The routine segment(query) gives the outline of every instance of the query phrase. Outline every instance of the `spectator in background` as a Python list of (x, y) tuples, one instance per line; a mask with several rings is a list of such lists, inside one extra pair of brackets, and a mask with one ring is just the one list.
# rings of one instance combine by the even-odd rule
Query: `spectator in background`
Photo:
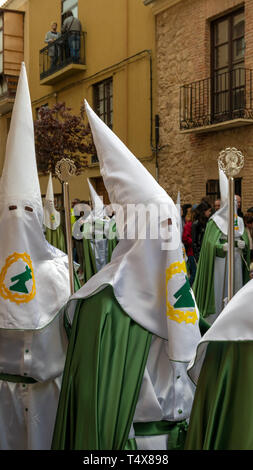
[(206, 227), (208, 220), (211, 215), (212, 211), (212, 207), (210, 203), (202, 200), (202, 201), (197, 207), (195, 211), (195, 219), (192, 225), (192, 240), (193, 252), (196, 262), (198, 262), (199, 256), (204, 235)]
[(186, 222), (185, 219), (188, 214), (190, 214), (190, 213), (192, 206), (191, 204), (183, 204), (181, 209), (182, 225), (182, 231)]
[(204, 196), (201, 200), (200, 202), (202, 203), (203, 202), (208, 204), (211, 208), (211, 214), (212, 216), (215, 212), (215, 209), (214, 204), (212, 200), (209, 196)]
[(235, 196), (237, 203), (237, 215), (242, 218), (243, 218), (243, 213), (241, 209), (241, 197), (239, 195), (235, 195)]
[(56, 40), (60, 37), (60, 33), (58, 32), (57, 31), (57, 21), (56, 23), (55, 21), (51, 23), (51, 30), (46, 33), (45, 39), (45, 43), (47, 43), (49, 47), (48, 48), (48, 55), (50, 59), (51, 64), (50, 65), (51, 68), (53, 68), (57, 65), (58, 57), (58, 48), (57, 44), (53, 44), (55, 40)]
[(253, 215), (253, 207), (249, 207), (251, 208), (247, 209), (247, 214), (249, 214)]
[(244, 217), (244, 221), (245, 229), (247, 233), (249, 241), (250, 253), (253, 254), (253, 237), (252, 239), (253, 231), (253, 214), (246, 214)]
[(80, 60), (80, 35), (82, 28), (81, 23), (79, 19), (74, 17), (72, 11), (68, 11), (66, 14), (66, 17), (63, 23), (62, 28), (62, 34), (64, 34), (68, 33), (67, 41), (69, 50), (70, 56), (74, 62), (78, 63)]
[(220, 199), (216, 199), (214, 202), (214, 210), (215, 212), (220, 209), (221, 201)]
[(190, 275), (189, 280), (191, 286), (193, 284), (196, 272), (197, 267), (196, 262), (194, 256), (192, 242), (192, 226), (194, 215), (192, 208), (187, 209), (187, 214), (185, 218), (185, 224), (183, 230), (182, 240), (186, 250), (187, 257), (188, 271)]

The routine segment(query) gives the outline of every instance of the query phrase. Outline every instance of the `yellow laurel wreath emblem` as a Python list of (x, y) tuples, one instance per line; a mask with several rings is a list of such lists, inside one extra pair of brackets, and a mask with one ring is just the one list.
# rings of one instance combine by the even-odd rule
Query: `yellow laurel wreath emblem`
[[(36, 294), (36, 289), (34, 273), (32, 263), (30, 256), (26, 253), (20, 254), (15, 252), (7, 258), (4, 266), (1, 271), (0, 276), (0, 296), (13, 302), (17, 304), (26, 303), (30, 302), (34, 298)], [(31, 292), (28, 294), (24, 294), (14, 293), (9, 290), (5, 285), (4, 281), (8, 270), (10, 266), (20, 260), (24, 261), (29, 267), (31, 271), (32, 275), (33, 286)]]
[[(185, 322), (187, 324), (195, 324), (198, 319), (197, 313), (195, 308), (193, 311), (186, 311), (178, 310), (173, 307), (168, 300), (168, 294), (167, 296), (167, 316), (172, 320), (176, 322), (182, 324), (180, 323)], [(166, 271), (166, 290), (168, 285), (168, 281), (176, 274), (178, 274), (182, 272), (186, 274), (187, 273), (186, 268), (185, 261), (181, 262), (183, 263), (178, 262), (172, 263), (168, 269)]]

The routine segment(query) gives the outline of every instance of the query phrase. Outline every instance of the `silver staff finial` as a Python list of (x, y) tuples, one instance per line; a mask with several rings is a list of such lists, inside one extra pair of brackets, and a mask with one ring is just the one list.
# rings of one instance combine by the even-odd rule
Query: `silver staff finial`
[(227, 177), (231, 177), (234, 178), (240, 171), (243, 168), (244, 164), (244, 157), (242, 153), (235, 148), (234, 147), (232, 148), (227, 148), (224, 150), (220, 152), (218, 159), (218, 165), (221, 170), (223, 170)]
[(76, 167), (73, 161), (67, 158), (63, 158), (56, 164), (55, 171), (55, 172), (59, 179), (63, 182), (68, 182), (72, 176), (75, 176), (76, 172)]

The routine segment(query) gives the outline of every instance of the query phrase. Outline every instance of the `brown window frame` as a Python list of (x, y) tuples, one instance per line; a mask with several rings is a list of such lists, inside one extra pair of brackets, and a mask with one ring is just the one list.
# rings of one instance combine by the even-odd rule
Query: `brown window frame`
[[(111, 130), (113, 127), (113, 79), (114, 78), (110, 77), (93, 85), (93, 97), (94, 109), (96, 113), (108, 126)], [(99, 87), (103, 87), (103, 96), (100, 100), (99, 93)], [(101, 101), (103, 104), (103, 110), (101, 114), (100, 107)]]
[[(219, 179), (211, 179), (206, 181), (206, 196), (210, 197), (213, 203), (216, 199), (220, 199), (220, 194)], [(242, 177), (237, 177), (239, 178), (235, 178), (235, 194), (239, 195), (241, 198), (242, 192)], [(211, 189), (210, 186), (212, 185), (214, 186), (214, 190), (213, 191), (209, 190)]]
[[(219, 106), (215, 105), (215, 100), (217, 96), (222, 94), (227, 93), (227, 97), (224, 98), (228, 100), (228, 105), (225, 110), (227, 114), (228, 119), (231, 119), (233, 111), (236, 107), (235, 101), (233, 101), (233, 96), (236, 97), (236, 93), (241, 93), (241, 99), (242, 105), (244, 98), (244, 84), (245, 77), (243, 77), (243, 70), (245, 66), (245, 61), (244, 56), (237, 60), (233, 60), (233, 46), (235, 41), (244, 39), (244, 49), (245, 47), (245, 30), (243, 35), (233, 38), (233, 23), (234, 17), (245, 12), (244, 6), (236, 9), (225, 15), (218, 18), (211, 22), (211, 66), (212, 88), (212, 119), (214, 122), (214, 117), (216, 113), (219, 114), (220, 110)], [(227, 40), (215, 45), (215, 29), (219, 23), (224, 21), (228, 21), (228, 36)], [(228, 48), (228, 66), (215, 67), (215, 56), (216, 50), (226, 44)], [(238, 69), (239, 75), (235, 72), (236, 65), (242, 63), (241, 71)], [(225, 83), (224, 88), (219, 88), (218, 81)], [(219, 70), (223, 70), (228, 68), (228, 71), (225, 71), (223, 76), (219, 74)], [(237, 81), (239, 76), (239, 87), (235, 82), (235, 86), (232, 80)], [(244, 18), (244, 24), (245, 22), (245, 16)]]

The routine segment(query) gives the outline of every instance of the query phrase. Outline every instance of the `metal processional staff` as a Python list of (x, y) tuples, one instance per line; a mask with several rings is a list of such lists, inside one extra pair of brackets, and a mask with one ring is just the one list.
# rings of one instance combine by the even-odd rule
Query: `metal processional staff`
[(73, 262), (72, 239), (71, 221), (70, 210), (69, 183), (70, 178), (74, 176), (76, 172), (76, 167), (72, 160), (66, 158), (62, 158), (56, 165), (55, 172), (59, 179), (63, 184), (64, 203), (65, 217), (66, 232), (67, 246), (68, 260), (69, 266), (70, 288), (71, 295), (75, 294), (74, 293), (74, 273)]
[(235, 199), (234, 182), (234, 178), (237, 176), (244, 165), (244, 157), (241, 152), (234, 148), (227, 148), (219, 154), (218, 161), (218, 165), (220, 169), (224, 172), (228, 179), (229, 187), (229, 199), (228, 204), (229, 208), (228, 231), (228, 301), (230, 301), (234, 294), (234, 230), (235, 208)]

